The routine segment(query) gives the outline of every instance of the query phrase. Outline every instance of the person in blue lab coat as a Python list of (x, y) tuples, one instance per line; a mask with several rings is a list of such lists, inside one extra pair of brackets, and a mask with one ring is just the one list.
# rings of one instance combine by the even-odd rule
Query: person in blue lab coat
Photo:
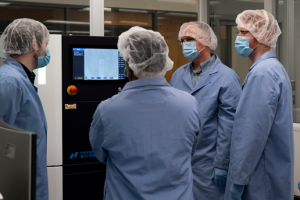
[(133, 27), (129, 31), (122, 33), (119, 38), (118, 47), (120, 54), (127, 63), (127, 75), (130, 80), (120, 93), (107, 100), (100, 103), (94, 115), (89, 134), (91, 146), (98, 160), (107, 165), (106, 172), (106, 179), (104, 189), (104, 200), (194, 200), (192, 191), (193, 179), (191, 164), (191, 158), (193, 151), (193, 147), (197, 140), (200, 130), (200, 119), (196, 99), (187, 93), (171, 87), (164, 78), (166, 72), (172, 69), (173, 63), (168, 56), (169, 50), (164, 38), (158, 33), (138, 27)]
[(182, 25), (179, 34), (179, 39), (178, 43), (182, 46), (184, 56), (191, 61), (191, 62), (179, 68), (173, 75), (170, 84), (176, 88), (188, 92), (197, 99), (198, 107), (202, 121), (203, 133), (199, 139), (192, 161), (192, 166), (194, 177), (193, 193), (196, 200), (223, 200), (227, 175), (229, 164), (231, 137), (234, 118), (241, 92), (241, 87), (239, 78), (233, 70), (223, 64), (216, 54), (211, 54), (209, 50), (215, 50), (217, 47), (217, 39), (211, 27), (205, 23), (201, 22), (190, 22)]
[(236, 22), (238, 30), (235, 45), (238, 54), (245, 58), (249, 57), (253, 64), (250, 69), (244, 82), (242, 95), (237, 109), (233, 129), (230, 156), (230, 164), (225, 197), (225, 200), (265, 200), (270, 199), (275, 200), (294, 200), (294, 151), (292, 101), (292, 91), (289, 77), (281, 63), (276, 58), (275, 52), (269, 50), (275, 48), (278, 37), (281, 33), (279, 26), (275, 18), (269, 13), (264, 10), (246, 10), (237, 16)]
[(50, 54), (46, 47), (49, 40), (49, 33), (46, 27), (40, 22), (30, 19), (24, 19), (16, 19), (5, 29), (0, 39), (0, 51), (2, 56), (8, 56), (4, 63), (0, 67), (0, 115), (4, 115), (4, 121), (13, 126), (25, 130), (37, 133), (37, 142), (36, 146), (37, 150), (36, 167), (36, 200), (48, 200), (48, 182), (46, 158), (47, 142), (47, 122), (41, 102), (37, 92), (37, 88), (34, 84), (35, 74), (32, 70), (46, 66), (50, 60)]

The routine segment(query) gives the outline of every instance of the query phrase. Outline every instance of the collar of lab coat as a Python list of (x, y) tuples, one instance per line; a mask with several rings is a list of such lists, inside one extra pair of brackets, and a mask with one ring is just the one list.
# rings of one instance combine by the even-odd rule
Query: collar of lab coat
[(30, 81), (30, 80), (27, 75), (21, 64), (16, 60), (9, 56), (8, 56), (6, 60), (5, 59), (5, 63), (9, 65), (15, 69), (27, 79), (32, 85), (36, 91), (38, 91), (37, 87), (33, 85)]
[(276, 53), (273, 51), (269, 51), (265, 53), (260, 57), (256, 60), (249, 70), (250, 71), (260, 62), (266, 59), (272, 58), (276, 58)]
[(211, 69), (205, 72), (203, 72), (203, 75), (198, 83), (193, 88), (192, 80), (190, 72), (190, 67), (189, 69), (190, 63), (185, 66), (185, 68), (183, 78), (184, 82), (187, 84), (191, 91), (189, 92), (192, 94), (207, 85), (211, 82), (210, 78), (212, 74), (218, 73), (221, 62), (217, 55), (214, 56), (216, 56), (216, 60)]
[(145, 87), (162, 86), (170, 86), (166, 80), (165, 78), (159, 77), (153, 77), (149, 78), (144, 78), (133, 81), (127, 82), (123, 89), (123, 91), (135, 88), (141, 87)]

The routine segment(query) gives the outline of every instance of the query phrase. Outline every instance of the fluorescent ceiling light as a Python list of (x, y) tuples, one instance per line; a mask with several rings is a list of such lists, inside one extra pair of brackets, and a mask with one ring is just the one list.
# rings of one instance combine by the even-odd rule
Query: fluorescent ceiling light
[(104, 21), (105, 24), (112, 24), (112, 22), (110, 21)]
[(127, 12), (140, 13), (148, 13), (148, 11), (141, 10), (127, 9), (119, 9), (120, 12)]
[(165, 13), (165, 15), (179, 16), (193, 17), (197, 17), (197, 14), (193, 14), (183, 13)]
[(84, 8), (78, 11), (90, 11), (90, 9), (91, 8), (87, 7), (85, 8)]
[(45, 21), (44, 22), (44, 23), (48, 23), (61, 24), (67, 24), (82, 25), (87, 25), (91, 24), (88, 22), (84, 22), (70, 21), (56, 20), (47, 20)]
[(49, 32), (54, 33), (58, 33), (63, 31), (61, 30), (49, 30)]
[(68, 34), (90, 34), (90, 31), (67, 31)]
[[(67, 31), (68, 34), (88, 34), (91, 32), (89, 31)], [(111, 32), (111, 30), (104, 30), (105, 33)]]
[(120, 23), (130, 24), (141, 25), (145, 25), (145, 26), (149, 24), (145, 22), (141, 22), (129, 21), (120, 21)]
[(0, 2), (0, 6), (6, 6), (11, 4), (12, 3)]
[[(90, 7), (85, 7), (87, 8), (84, 8), (78, 11), (90, 11)], [(107, 7), (106, 8), (105, 6), (104, 11), (111, 12), (112, 9)]]
[(218, 4), (222, 2), (214, 1), (209, 1), (209, 4), (213, 6)]

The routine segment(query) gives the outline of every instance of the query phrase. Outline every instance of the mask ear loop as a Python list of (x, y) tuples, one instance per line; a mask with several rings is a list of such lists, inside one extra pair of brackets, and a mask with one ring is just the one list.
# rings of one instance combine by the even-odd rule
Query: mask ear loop
[(253, 50), (261, 44), (262, 43), (258, 43), (253, 49)]
[(199, 52), (199, 54), (203, 51), (206, 46), (204, 46)]
[(39, 56), (40, 55), (36, 52), (39, 50), (45, 47), (46, 47), (47, 43), (46, 45), (37, 50), (34, 50), (37, 55)]
[[(261, 43), (260, 42), (251, 50), (253, 50), (258, 47)], [(254, 38), (254, 36), (250, 38), (250, 39)]]
[(203, 51), (206, 46), (207, 45), (205, 45), (201, 42), (202, 41), (198, 39), (197, 41), (201, 43), (201, 44), (205, 46), (199, 51), (199, 54)]

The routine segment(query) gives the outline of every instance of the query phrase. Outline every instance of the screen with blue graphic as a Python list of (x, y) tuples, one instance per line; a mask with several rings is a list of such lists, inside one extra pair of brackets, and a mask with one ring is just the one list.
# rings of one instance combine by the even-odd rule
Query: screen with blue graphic
[(121, 56), (119, 55), (120, 53), (118, 49), (112, 49), (80, 48), (72, 48), (73, 56), (73, 80), (125, 80), (124, 72), (125, 66), (125, 62)]

